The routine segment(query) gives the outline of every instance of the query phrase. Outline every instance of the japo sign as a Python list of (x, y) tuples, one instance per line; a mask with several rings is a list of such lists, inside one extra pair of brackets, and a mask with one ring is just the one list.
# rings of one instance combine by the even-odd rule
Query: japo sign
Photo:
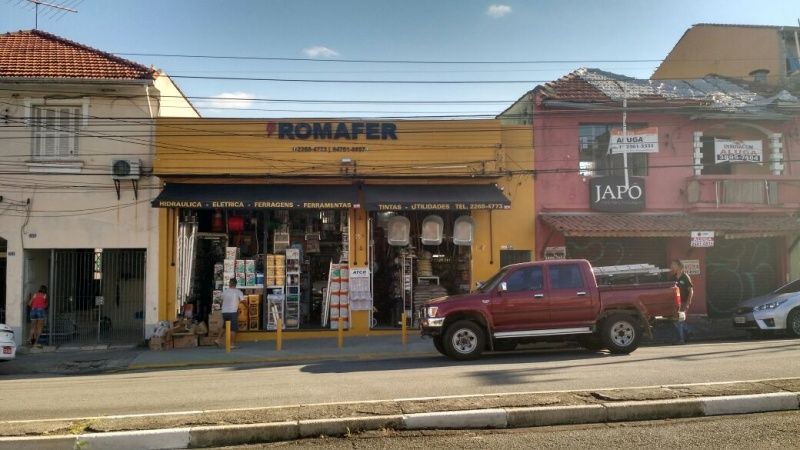
[(692, 231), (691, 236), (690, 247), (701, 248), (713, 247), (714, 243), (715, 233), (712, 231)]
[(630, 177), (627, 187), (623, 176), (608, 176), (603, 177), (592, 178), (590, 182), (590, 208), (593, 210), (609, 212), (631, 212), (640, 211), (645, 208), (645, 183), (643, 178), (637, 177)]
[(610, 130), (609, 145), (609, 152), (613, 154), (630, 153), (655, 153), (659, 151), (658, 140), (658, 127), (649, 127), (638, 129), (628, 129), (625, 134), (621, 128), (614, 128)]
[(763, 160), (762, 140), (750, 140), (742, 141), (738, 140), (714, 139), (715, 159), (715, 163), (736, 162), (750, 162), (762, 164)]

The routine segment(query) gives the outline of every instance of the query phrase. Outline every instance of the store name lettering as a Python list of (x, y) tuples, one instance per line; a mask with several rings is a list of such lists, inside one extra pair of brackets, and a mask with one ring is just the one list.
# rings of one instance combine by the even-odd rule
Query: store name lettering
[(271, 137), (276, 134), (279, 139), (298, 139), (302, 140), (311, 139), (331, 139), (336, 140), (341, 139), (356, 140), (362, 135), (369, 140), (397, 140), (397, 124), (385, 122), (284, 122), (268, 122), (266, 126), (267, 137)]
[(244, 206), (244, 202), (236, 201), (221, 201), (217, 202), (211, 202), (212, 207), (215, 208), (243, 208)]
[(170, 208), (168, 207), (185, 208), (198, 208), (202, 207), (202, 202), (196, 201), (160, 201), (159, 204), (160, 207), (165, 207)]
[(603, 186), (599, 185), (595, 185), (595, 203), (605, 200), (621, 200), (627, 197), (632, 200), (637, 200), (641, 198), (643, 192), (641, 187), (636, 185), (632, 185), (628, 187), (621, 185), (614, 186), (608, 185)]
[(307, 202), (303, 204), (303, 208), (310, 209), (347, 209), (353, 207), (352, 203), (348, 202)]
[(256, 208), (294, 208), (294, 202), (287, 202), (265, 201), (257, 201), (252, 205)]

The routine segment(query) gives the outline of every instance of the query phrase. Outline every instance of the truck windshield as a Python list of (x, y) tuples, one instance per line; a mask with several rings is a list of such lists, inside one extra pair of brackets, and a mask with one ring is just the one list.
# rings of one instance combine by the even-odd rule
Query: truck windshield
[(494, 290), (504, 277), (507, 272), (507, 268), (503, 268), (478, 288), (475, 291), (485, 293)]

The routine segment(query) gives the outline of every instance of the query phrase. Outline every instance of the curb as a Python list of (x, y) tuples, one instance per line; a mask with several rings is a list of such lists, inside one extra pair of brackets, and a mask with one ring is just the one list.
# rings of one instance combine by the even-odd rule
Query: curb
[(92, 449), (142, 449), (195, 448), (252, 444), (321, 436), (340, 436), (363, 431), (381, 430), (387, 428), (409, 430), (442, 429), (511, 428), (667, 419), (767, 412), (800, 410), (800, 394), (791, 392), (765, 394), (641, 401), (606, 402), (586, 405), (486, 409), (393, 415), (305, 420), (258, 424), (192, 427), (151, 430), (86, 434), (74, 436), (0, 437), (0, 450), (51, 449), (78, 448), (85, 445)]
[(291, 363), (315, 361), (315, 362), (330, 361), (348, 361), (392, 359), (400, 359), (440, 355), (434, 351), (418, 351), (416, 352), (407, 352), (399, 353), (395, 352), (375, 353), (366, 353), (335, 355), (327, 354), (323, 355), (291, 356), (283, 357), (247, 358), (231, 360), (218, 359), (212, 360), (192, 361), (173, 363), (131, 364), (123, 370), (138, 370), (171, 369), (191, 367), (214, 366), (224, 366), (244, 364), (271, 363)]

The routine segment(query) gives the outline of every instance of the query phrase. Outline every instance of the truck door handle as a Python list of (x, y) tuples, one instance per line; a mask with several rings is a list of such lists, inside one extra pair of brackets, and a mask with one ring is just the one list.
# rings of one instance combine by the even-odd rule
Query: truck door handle
[(543, 294), (539, 293), (541, 294), (534, 294), (534, 298), (544, 298), (544, 294)]
[(588, 294), (584, 291), (581, 291), (576, 293), (577, 296), (585, 296)]

